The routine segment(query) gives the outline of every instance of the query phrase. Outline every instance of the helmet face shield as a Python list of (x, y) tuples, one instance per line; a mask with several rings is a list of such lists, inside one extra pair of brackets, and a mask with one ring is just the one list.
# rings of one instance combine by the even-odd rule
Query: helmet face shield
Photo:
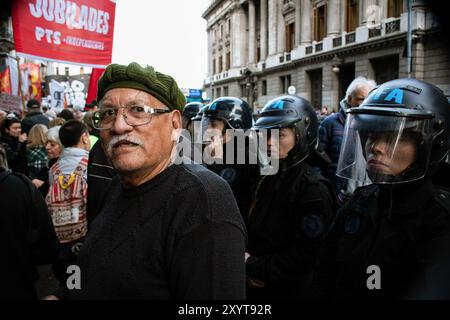
[(427, 170), (432, 141), (432, 135), (430, 131), (430, 119), (421, 119), (386, 115), (357, 113), (349, 114), (346, 123), (342, 145), (336, 173), (340, 177), (356, 181), (363, 185), (374, 183), (381, 184), (402, 183), (416, 180), (425, 176)]
[(196, 143), (208, 144), (214, 141), (223, 140), (225, 132), (226, 125), (224, 120), (203, 116), (200, 122), (199, 132), (196, 136)]

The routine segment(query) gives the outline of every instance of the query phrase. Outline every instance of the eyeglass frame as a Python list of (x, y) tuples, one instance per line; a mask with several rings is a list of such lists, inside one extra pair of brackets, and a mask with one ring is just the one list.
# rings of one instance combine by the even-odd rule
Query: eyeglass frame
[[(117, 117), (119, 109), (123, 109), (127, 110), (130, 108), (135, 107), (137, 107), (132, 105), (130, 106), (124, 106), (111, 108), (111, 107), (102, 108), (99, 110), (94, 112), (92, 118), (92, 124), (95, 129), (100, 130), (109, 130), (112, 128), (115, 121)], [(111, 122), (111, 126), (107, 128), (101, 128), (96, 125), (94, 121), (97, 114), (98, 115), (103, 109), (109, 109), (114, 110), (115, 113), (114, 118)], [(127, 111), (122, 112), (123, 117), (126, 124), (133, 127), (145, 125), (149, 124), (153, 118), (154, 113), (155, 114), (163, 114), (172, 112), (172, 110), (168, 109), (160, 109), (148, 106), (149, 105), (143, 105), (138, 107), (145, 107), (149, 108), (149, 110), (144, 112), (151, 115), (148, 122), (141, 124), (135, 124), (133, 125), (128, 123), (127, 118)]]

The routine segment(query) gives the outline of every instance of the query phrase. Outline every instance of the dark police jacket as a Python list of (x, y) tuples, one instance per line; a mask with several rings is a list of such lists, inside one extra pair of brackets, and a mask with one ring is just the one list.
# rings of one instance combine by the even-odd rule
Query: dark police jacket
[(358, 188), (353, 197), (340, 211), (326, 241), (326, 246), (321, 261), (322, 266), (318, 275), (319, 282), (330, 284), (328, 296), (339, 298), (449, 298), (450, 274), (449, 262), (450, 250), (450, 193), (436, 188), (429, 179), (402, 185), (380, 187), (375, 185)]
[[(248, 140), (246, 140), (245, 145), (243, 159), (238, 158), (238, 148), (228, 148), (228, 144), (223, 144), (223, 159), (222, 163), (207, 164), (206, 167), (224, 179), (228, 183), (232, 190), (240, 211), (245, 222), (250, 208), (252, 194), (251, 190), (259, 175), (259, 166), (256, 164), (250, 164), (251, 155), (250, 154), (250, 149)], [(233, 163), (231, 164), (227, 163), (227, 150), (229, 149), (235, 151), (232, 155)], [(244, 163), (238, 163), (238, 160), (244, 160)], [(235, 138), (235, 146), (237, 146), (237, 142)], [(257, 159), (255, 154), (253, 159)]]
[[(308, 293), (312, 271), (315, 259), (320, 247), (325, 233), (334, 215), (335, 198), (332, 185), (305, 163), (300, 164), (287, 170), (280, 169), (276, 175), (263, 176), (255, 192), (254, 199), (248, 221), (248, 247), (247, 251), (252, 256), (246, 260), (246, 271), (248, 277), (262, 281), (265, 286), (259, 289), (248, 287), (248, 298), (272, 298), (276, 299), (306, 297)], [(284, 162), (279, 162), (282, 167)]]

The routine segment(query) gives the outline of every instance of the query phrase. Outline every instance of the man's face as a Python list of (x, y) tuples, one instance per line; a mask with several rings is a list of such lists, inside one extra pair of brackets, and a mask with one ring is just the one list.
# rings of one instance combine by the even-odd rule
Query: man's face
[(272, 135), (268, 140), (268, 148), (271, 157), (281, 159), (285, 159), (288, 155), (289, 151), (293, 149), (295, 145), (295, 134), (293, 128), (281, 128), (279, 131), (279, 143), (277, 144), (276, 140)]
[[(110, 129), (100, 131), (100, 136), (102, 140), (102, 144), (106, 154), (116, 170), (120, 173), (142, 173), (151, 172), (165, 161), (170, 161), (171, 152), (174, 145), (172, 138), (173, 129), (181, 129), (181, 117), (179, 111), (173, 111), (169, 113), (153, 115), (150, 123), (138, 126), (132, 126), (126, 123), (123, 114), (126, 109), (121, 108), (117, 111), (117, 115)], [(170, 109), (161, 102), (150, 94), (139, 90), (128, 88), (116, 88), (108, 91), (105, 95), (100, 104), (100, 110), (107, 108), (129, 107), (139, 105), (144, 105), (152, 107), (156, 109)]]
[(364, 100), (367, 96), (370, 91), (370, 88), (366, 86), (362, 86), (354, 91), (347, 99), (348, 104), (352, 107), (359, 107)]
[[(387, 134), (379, 134), (375, 135), (371, 134), (368, 138), (365, 147), (365, 151), (367, 155), (367, 163), (369, 171), (390, 175), (399, 175), (414, 162), (416, 155), (416, 149), (414, 141), (406, 135), (404, 135), (394, 144), (390, 138), (391, 136)], [(395, 145), (395, 149), (393, 149), (393, 145)]]

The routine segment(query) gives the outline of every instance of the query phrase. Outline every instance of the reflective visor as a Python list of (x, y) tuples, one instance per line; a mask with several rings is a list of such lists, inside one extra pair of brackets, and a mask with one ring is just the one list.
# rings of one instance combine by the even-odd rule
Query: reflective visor
[(422, 178), (427, 170), (432, 141), (432, 136), (430, 132), (430, 119), (393, 116), (387, 115), (354, 113), (348, 115), (336, 173), (340, 177), (356, 181), (360, 185), (365, 185), (373, 183), (384, 184), (408, 182)]

